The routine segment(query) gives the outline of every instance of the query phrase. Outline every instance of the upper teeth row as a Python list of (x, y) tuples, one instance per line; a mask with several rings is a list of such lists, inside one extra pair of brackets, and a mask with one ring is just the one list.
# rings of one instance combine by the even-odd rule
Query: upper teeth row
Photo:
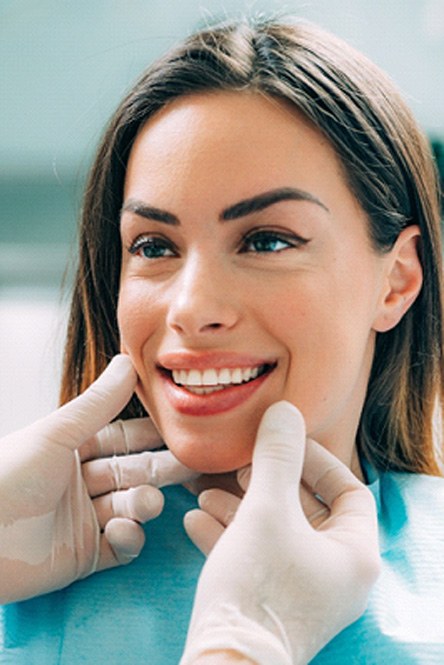
[(257, 377), (260, 370), (260, 366), (246, 368), (238, 368), (206, 369), (202, 371), (197, 369), (188, 370), (184, 369), (172, 371), (173, 380), (177, 384), (191, 386), (210, 386), (234, 384), (239, 384)]

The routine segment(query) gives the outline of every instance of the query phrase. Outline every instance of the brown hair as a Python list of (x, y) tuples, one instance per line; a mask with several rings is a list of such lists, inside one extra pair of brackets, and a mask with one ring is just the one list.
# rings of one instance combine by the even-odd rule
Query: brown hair
[[(126, 162), (137, 132), (150, 116), (176, 98), (201, 91), (224, 90), (252, 90), (289, 102), (306, 115), (331, 143), (342, 161), (350, 186), (369, 218), (369, 231), (375, 250), (383, 253), (391, 248), (403, 227), (417, 223), (421, 229), (420, 254), (424, 275), (423, 288), (414, 304), (395, 328), (377, 336), (374, 361), (357, 437), (360, 455), (378, 468), (439, 474), (432, 434), (432, 419), (435, 406), (441, 405), (443, 389), (443, 355), (441, 250), (438, 185), (428, 144), (390, 80), (377, 67), (341, 40), (306, 22), (257, 22), (240, 21), (207, 28), (192, 36), (149, 68), (122, 102), (108, 126), (91, 171), (85, 194), (80, 232), (80, 255), (70, 318), (61, 397), (63, 402), (81, 392), (97, 377), (120, 347), (116, 315), (121, 255), (119, 222)], [(143, 408), (134, 397), (122, 417), (143, 415)]]

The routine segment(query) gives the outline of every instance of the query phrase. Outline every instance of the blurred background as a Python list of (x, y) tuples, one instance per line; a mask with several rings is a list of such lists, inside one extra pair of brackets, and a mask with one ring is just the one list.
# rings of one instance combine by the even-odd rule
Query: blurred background
[(43, 415), (56, 405), (70, 278), (65, 269), (75, 251), (76, 221), (85, 174), (103, 126), (125, 91), (151, 61), (203, 22), (243, 14), (287, 12), (313, 20), (352, 43), (388, 72), (400, 88), (432, 142), (440, 168), (444, 173), (444, 0), (290, 0), (286, 2), (267, 0), (24, 0), (0, 0), (0, 435)]

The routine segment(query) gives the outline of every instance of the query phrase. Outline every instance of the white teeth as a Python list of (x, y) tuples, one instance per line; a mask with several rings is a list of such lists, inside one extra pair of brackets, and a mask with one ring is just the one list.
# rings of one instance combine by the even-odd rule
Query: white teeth
[(193, 369), (188, 372), (187, 381), (186, 380), (187, 385), (196, 386), (201, 386), (202, 384), (202, 376), (200, 371), (196, 369)]
[(205, 394), (232, 384), (240, 384), (256, 378), (263, 366), (257, 366), (246, 368), (227, 368), (217, 369), (211, 368), (201, 371), (197, 369), (185, 370), (187, 369), (172, 370), (172, 378), (175, 383), (186, 387), (192, 389), (191, 391), (197, 394)]
[(202, 376), (202, 385), (207, 386), (213, 386), (218, 384), (218, 374), (216, 370), (214, 369), (207, 369), (203, 371)]
[(231, 379), (232, 383), (237, 384), (243, 383), (242, 382), (242, 369), (238, 368), (232, 370), (232, 375)]
[(251, 376), (252, 370), (251, 368), (247, 368), (242, 370), (242, 379), (243, 381), (247, 381), (250, 380)]
[(200, 395), (204, 395), (219, 391), (224, 389), (222, 385), (218, 385), (216, 386), (206, 387), (202, 386), (196, 387), (198, 386), (187, 386), (187, 390), (195, 394)]
[(230, 384), (231, 382), (231, 373), (230, 369), (226, 368), (222, 369), (220, 369), (218, 373), (218, 383), (223, 385)]

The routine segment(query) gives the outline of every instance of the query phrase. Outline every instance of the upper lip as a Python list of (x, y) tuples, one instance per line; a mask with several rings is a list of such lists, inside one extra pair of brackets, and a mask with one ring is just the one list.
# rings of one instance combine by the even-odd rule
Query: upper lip
[(179, 351), (160, 354), (157, 360), (157, 365), (162, 368), (167, 370), (180, 369), (198, 369), (203, 370), (211, 368), (217, 369), (228, 368), (241, 368), (254, 367), (267, 364), (273, 364), (277, 361), (273, 358), (262, 356), (257, 356), (245, 353), (238, 353), (218, 351), (219, 352), (197, 352)]

